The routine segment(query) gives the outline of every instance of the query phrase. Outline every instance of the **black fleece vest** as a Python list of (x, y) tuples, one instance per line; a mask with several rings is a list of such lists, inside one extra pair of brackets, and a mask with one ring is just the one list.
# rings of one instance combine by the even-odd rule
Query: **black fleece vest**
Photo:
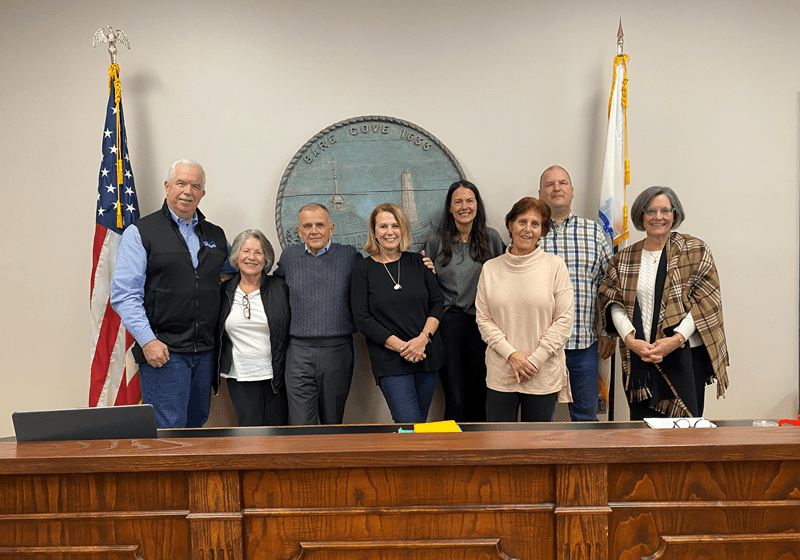
[[(135, 222), (141, 236), (143, 246), (147, 253), (147, 264), (144, 297), (144, 306), (148, 320), (158, 340), (166, 344), (170, 352), (191, 353), (212, 350), (215, 344), (215, 330), (220, 304), (220, 273), (228, 254), (225, 234), (221, 228), (205, 220), (201, 212), (197, 210), (198, 222), (194, 229), (200, 240), (197, 270), (193, 266), (187, 245), (165, 202), (160, 211), (151, 214)], [(145, 360), (138, 343), (134, 349), (134, 356), (139, 363)]]

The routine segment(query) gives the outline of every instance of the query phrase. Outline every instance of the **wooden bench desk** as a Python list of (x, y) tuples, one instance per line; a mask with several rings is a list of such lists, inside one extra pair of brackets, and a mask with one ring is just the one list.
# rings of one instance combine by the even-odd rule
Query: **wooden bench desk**
[(800, 560), (800, 427), (761, 428), (729, 421), (714, 429), (650, 430), (640, 423), (465, 425), (463, 434), (397, 434), (397, 426), (214, 429), (161, 431), (158, 439), (20, 443), (0, 440), (0, 558), (79, 560), (229, 560), (306, 559), (321, 560), (470, 559), (580, 560), (633, 559)]

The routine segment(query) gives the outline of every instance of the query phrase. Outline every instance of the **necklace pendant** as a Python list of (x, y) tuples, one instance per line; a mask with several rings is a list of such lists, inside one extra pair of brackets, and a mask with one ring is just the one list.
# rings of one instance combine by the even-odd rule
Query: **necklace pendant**
[(397, 271), (398, 277), (396, 281), (389, 271), (386, 262), (382, 263), (387, 273), (390, 277), (393, 283), (393, 289), (396, 291), (403, 289), (399, 282), (400, 278), (400, 264), (399, 260), (397, 261), (398, 269)]

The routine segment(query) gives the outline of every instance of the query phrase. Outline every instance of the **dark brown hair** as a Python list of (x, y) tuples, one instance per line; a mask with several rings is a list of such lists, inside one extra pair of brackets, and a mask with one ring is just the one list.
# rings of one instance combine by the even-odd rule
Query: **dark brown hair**
[(505, 217), (506, 226), (510, 234), (510, 225), (521, 215), (526, 213), (531, 210), (535, 210), (540, 214), (541, 220), (541, 237), (546, 236), (550, 232), (551, 216), (551, 212), (547, 204), (540, 200), (532, 197), (524, 197), (515, 203), (512, 208)]
[[(441, 240), (442, 265), (447, 267), (452, 257), (452, 244), (454, 239), (460, 239), (460, 232), (457, 227), (450, 208), (454, 191), (462, 187), (470, 190), (474, 194), (477, 205), (476, 213), (469, 236), (469, 249), (471, 258), (477, 262), (484, 263), (493, 257), (488, 230), (486, 224), (485, 210), (481, 196), (476, 186), (467, 180), (461, 180), (451, 184), (447, 193), (441, 220), (438, 232)], [(434, 258), (435, 254), (429, 257)]]

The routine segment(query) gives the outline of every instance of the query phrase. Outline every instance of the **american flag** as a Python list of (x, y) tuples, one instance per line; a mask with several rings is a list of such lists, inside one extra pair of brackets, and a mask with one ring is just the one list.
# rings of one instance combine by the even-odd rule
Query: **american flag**
[(127, 145), (122, 106), (118, 64), (112, 64), (109, 70), (109, 95), (102, 141), (102, 159), (99, 175), (92, 266), (90, 311), (91, 321), (91, 377), (89, 406), (113, 406), (135, 404), (140, 401), (138, 369), (130, 353), (134, 339), (121, 324), (120, 316), (110, 306), (110, 290), (118, 246), (123, 229), (140, 217)]

